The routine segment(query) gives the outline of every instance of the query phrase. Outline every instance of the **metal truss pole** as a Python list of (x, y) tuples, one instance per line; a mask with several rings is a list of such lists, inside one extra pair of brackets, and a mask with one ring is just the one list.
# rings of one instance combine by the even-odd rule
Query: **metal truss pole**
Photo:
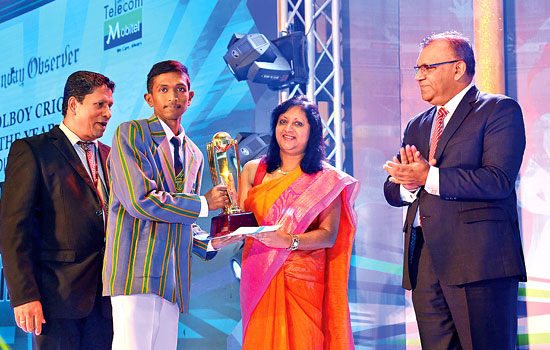
[(306, 94), (309, 99), (316, 102), (315, 87), (315, 75), (316, 59), (315, 48), (316, 44), (315, 39), (315, 25), (313, 15), (314, 17), (314, 0), (305, 0), (304, 9), (306, 34), (307, 50), (307, 59), (309, 70), (309, 74), (308, 81), (306, 85)]
[(342, 85), (341, 62), (341, 42), (340, 19), (340, 0), (331, 0), (332, 26), (332, 36), (333, 42), (332, 46), (333, 60), (333, 70), (334, 74), (333, 81), (333, 98), (334, 130), (334, 134), (339, 136), (334, 138), (336, 151), (335, 154), (335, 165), (337, 169), (342, 170), (343, 168), (343, 148), (342, 141), (343, 137), (342, 132), (342, 108), (343, 110), (341, 90)]
[[(280, 35), (286, 32), (288, 28), (287, 22), (288, 18), (288, 4), (287, 0), (278, 0), (278, 31), (279, 35)], [(287, 89), (279, 91), (279, 103), (281, 103), (289, 98), (289, 93)]]
[[(298, 84), (289, 91), (281, 92), (279, 96), (280, 101), (285, 100), (298, 92), (307, 95), (313, 102), (326, 104), (326, 108), (320, 108), (322, 112), (326, 110), (329, 115), (323, 117), (324, 134), (327, 147), (327, 158), (333, 161), (336, 167), (342, 171), (344, 158), (342, 127), (343, 120), (342, 115), (343, 108), (342, 103), (341, 31), (340, 26), (340, 0), (278, 0), (278, 28), (280, 35), (292, 32), (294, 28), (302, 26), (306, 32), (309, 78), (303, 93)], [(322, 32), (317, 32), (318, 28), (322, 28)], [(325, 75), (320, 75), (322, 70)]]

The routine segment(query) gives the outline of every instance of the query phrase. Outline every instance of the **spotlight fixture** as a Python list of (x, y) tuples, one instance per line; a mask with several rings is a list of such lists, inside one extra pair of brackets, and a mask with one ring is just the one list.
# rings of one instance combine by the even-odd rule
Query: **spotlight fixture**
[(241, 261), (234, 258), (232, 259), (231, 260), (231, 268), (233, 272), (234, 277), (238, 280), (240, 281), (241, 277)]
[(244, 245), (244, 240), (240, 243), (236, 243), (238, 244), (233, 245), (233, 254), (230, 259), (230, 265), (231, 271), (232, 271), (235, 278), (240, 282), (241, 278), (242, 264), (242, 256)]
[[(241, 169), (249, 161), (260, 157), (266, 155), (271, 139), (271, 135), (267, 134), (261, 134), (250, 132), (241, 132), (237, 134), (236, 139), (238, 143), (239, 157)], [(237, 165), (237, 161), (236, 157), (233, 153), (229, 155), (229, 159), (236, 168)]]
[(238, 143), (239, 153), (239, 157), (242, 165), (253, 159), (258, 158), (266, 154), (269, 144), (271, 140), (271, 135), (267, 134), (261, 134), (249, 132), (241, 132), (237, 134), (236, 139)]
[(307, 83), (306, 46), (305, 35), (301, 32), (296, 32), (270, 41), (262, 34), (233, 34), (228, 46), (228, 50), (224, 57), (227, 66), (238, 81), (246, 80), (258, 83), (267, 84), (272, 90), (279, 90), (294, 84)]

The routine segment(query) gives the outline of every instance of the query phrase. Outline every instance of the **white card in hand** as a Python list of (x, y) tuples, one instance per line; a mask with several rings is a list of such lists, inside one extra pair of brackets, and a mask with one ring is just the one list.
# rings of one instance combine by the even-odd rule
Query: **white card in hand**
[(222, 236), (214, 237), (209, 237), (210, 239), (214, 239), (225, 238), (235, 236), (252, 236), (255, 234), (262, 232), (276, 231), (277, 229), (281, 227), (281, 225), (273, 225), (271, 226), (249, 227), (241, 227), (234, 231), (228, 234)]

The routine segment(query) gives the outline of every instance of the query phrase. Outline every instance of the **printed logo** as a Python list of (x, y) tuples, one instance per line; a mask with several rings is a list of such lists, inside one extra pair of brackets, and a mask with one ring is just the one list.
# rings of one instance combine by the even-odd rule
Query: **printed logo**
[(106, 5), (104, 7), (105, 12), (104, 33), (104, 51), (116, 47), (123, 45), (142, 38), (142, 10), (143, 0), (114, 0), (114, 6)]

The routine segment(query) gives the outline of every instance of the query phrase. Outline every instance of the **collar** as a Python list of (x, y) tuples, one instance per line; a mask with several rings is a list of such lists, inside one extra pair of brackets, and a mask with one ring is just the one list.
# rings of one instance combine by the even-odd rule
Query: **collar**
[(437, 106), (436, 116), (438, 114), (437, 113), (441, 107), (445, 107), (449, 113), (448, 112), (448, 116), (452, 116), (455, 111), (467, 92), (471, 89), (470, 88), (474, 86), (473, 82), (470, 82), (470, 84), (462, 90), (450, 100), (443, 106)]
[[(59, 127), (63, 132), (66, 136), (70, 142), (72, 146), (75, 146), (79, 141), (83, 141), (73, 132), (65, 125), (63, 121), (62, 121), (59, 126)], [(96, 147), (98, 147), (98, 143), (97, 139), (88, 142), (92, 142), (94, 143)]]
[(157, 117), (166, 135), (166, 139), (167, 138), (169, 142), (174, 136), (176, 136), (179, 140), (182, 145), (185, 138), (185, 133), (184, 129), (180, 124), (179, 129), (179, 133), (177, 136), (174, 134), (169, 126), (159, 118)]

